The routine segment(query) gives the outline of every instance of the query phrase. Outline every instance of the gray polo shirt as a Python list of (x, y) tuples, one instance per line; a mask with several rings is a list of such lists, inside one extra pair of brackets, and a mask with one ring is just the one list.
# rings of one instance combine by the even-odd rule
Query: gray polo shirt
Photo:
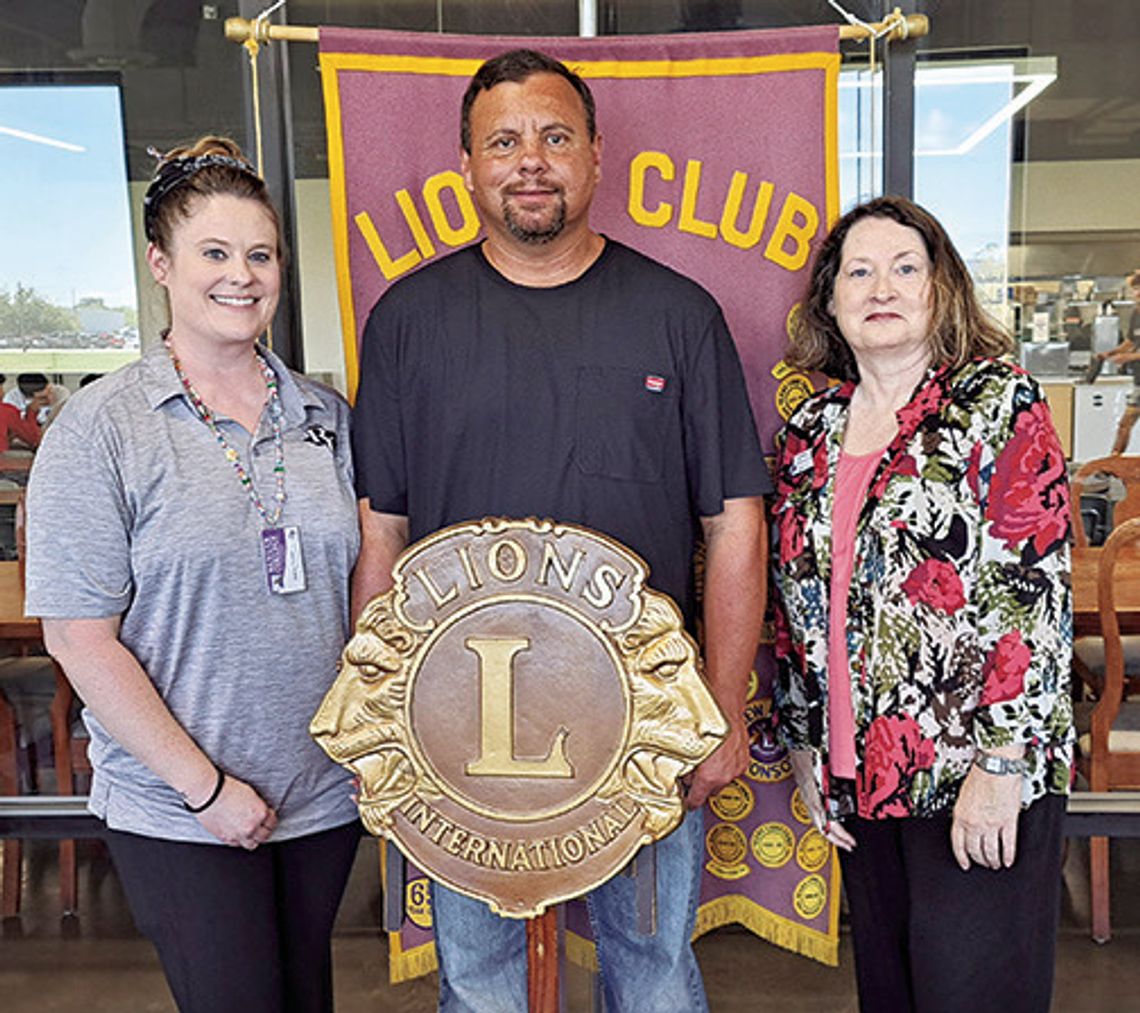
[[(349, 822), (356, 816), (346, 772), (329, 761), (307, 734), (308, 725), (330, 683), (348, 631), (348, 579), (360, 547), (345, 402), (335, 392), (289, 371), (271, 352), (266, 355), (278, 378), (282, 407), (287, 499), (280, 524), (300, 527), (308, 590), (285, 595), (270, 594), (263, 565), (260, 518), (219, 443), (191, 408), (165, 349), (159, 343), (137, 361), (74, 394), (46, 434), (32, 470), (28, 491), (27, 614), (48, 618), (122, 617), (120, 640), (138, 659), (177, 720), (211, 758), (232, 775), (250, 783), (279, 812), (278, 841)], [(178, 794), (116, 743), (87, 711), (94, 771), (90, 809), (115, 829), (166, 839), (216, 842), (184, 807)], [(264, 414), (254, 438), (234, 421), (219, 421), (230, 445), (238, 449), (266, 505), (273, 504), (275, 452), (270, 425)]]

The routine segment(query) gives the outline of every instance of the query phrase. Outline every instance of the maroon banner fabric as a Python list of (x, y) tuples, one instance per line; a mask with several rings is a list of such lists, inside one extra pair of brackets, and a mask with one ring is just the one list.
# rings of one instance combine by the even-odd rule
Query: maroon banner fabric
[(358, 340), (371, 307), (389, 283), (426, 262), (479, 237), (479, 220), (458, 172), (460, 100), (469, 78), (483, 59), (519, 45), (540, 48), (567, 62), (586, 79), (595, 95), (603, 144), (603, 176), (590, 217), (595, 230), (642, 250), (704, 284), (721, 302), (744, 362), (753, 407), (765, 448), (779, 424), (775, 368), (781, 359), (789, 313), (803, 290), (811, 249), (838, 213), (836, 99), (838, 30), (827, 27), (781, 31), (582, 39), (471, 37), (321, 29), (321, 63), (325, 92), (334, 234), (350, 393), (355, 391)]

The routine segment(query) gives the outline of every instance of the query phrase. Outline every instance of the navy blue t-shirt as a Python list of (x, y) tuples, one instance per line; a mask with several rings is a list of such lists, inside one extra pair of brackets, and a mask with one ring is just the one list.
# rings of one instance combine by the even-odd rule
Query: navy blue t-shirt
[(364, 331), (360, 387), (352, 425), (358, 494), (376, 511), (408, 516), (412, 542), (452, 523), (490, 516), (550, 518), (599, 530), (638, 552), (650, 566), (649, 585), (675, 598), (691, 628), (693, 616), (692, 558), (702, 516), (720, 514), (725, 499), (767, 493), (770, 483), (756, 435), (740, 362), (717, 303), (701, 286), (621, 244), (608, 239), (599, 257), (581, 277), (551, 289), (513, 284), (490, 265), (476, 244), (435, 262), (394, 284), (375, 305)]

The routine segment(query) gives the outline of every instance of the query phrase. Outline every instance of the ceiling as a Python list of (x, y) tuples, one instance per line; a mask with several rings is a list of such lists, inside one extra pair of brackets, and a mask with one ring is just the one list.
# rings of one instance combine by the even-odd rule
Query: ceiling
[[(59, 0), (5, 0), (0, 6), (0, 70), (71, 72), (98, 68), (122, 75), (132, 177), (146, 178), (151, 164), (144, 152), (148, 144), (162, 148), (203, 132), (226, 132), (242, 138), (246, 129), (246, 69), (242, 51), (222, 38), (222, 20), (240, 13), (254, 14), (262, 5), (248, 0)], [(1036, 161), (1140, 158), (1140, 20), (1134, 0), (918, 0), (916, 7), (930, 16), (933, 32), (917, 46), (923, 58), (956, 54), (969, 59), (994, 53), (1057, 56), (1059, 79), (1031, 104), (1023, 129), (1025, 159)], [(290, 22), (474, 33), (573, 34), (577, 26), (577, 0), (290, 0), (287, 7)], [(834, 22), (837, 17), (824, 0), (599, 0), (599, 28), (605, 32), (635, 33)], [(294, 134), (300, 175), (323, 175), (323, 121), (314, 49), (298, 42), (289, 49)], [(882, 8), (877, 0), (844, 0), (846, 8), (867, 19)], [(844, 47), (857, 56), (860, 47)]]

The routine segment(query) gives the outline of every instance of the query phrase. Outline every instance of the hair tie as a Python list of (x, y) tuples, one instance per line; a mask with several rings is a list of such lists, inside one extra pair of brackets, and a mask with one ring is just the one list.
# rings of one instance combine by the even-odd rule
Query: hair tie
[[(156, 225), (158, 208), (166, 197), (202, 170), (213, 167), (225, 167), (233, 169), (261, 181), (261, 177), (250, 163), (243, 159), (219, 154), (207, 154), (196, 156), (184, 156), (172, 158), (160, 163), (148, 187), (143, 200), (144, 233), (149, 242), (157, 241)], [(147, 153), (158, 154), (152, 146)]]
[(221, 793), (224, 786), (226, 775), (220, 766), (214, 764), (217, 777), (214, 789), (208, 798), (201, 804), (197, 806), (191, 806), (184, 798), (183, 806), (187, 812), (197, 815), (203, 812), (211, 806), (217, 800)]

